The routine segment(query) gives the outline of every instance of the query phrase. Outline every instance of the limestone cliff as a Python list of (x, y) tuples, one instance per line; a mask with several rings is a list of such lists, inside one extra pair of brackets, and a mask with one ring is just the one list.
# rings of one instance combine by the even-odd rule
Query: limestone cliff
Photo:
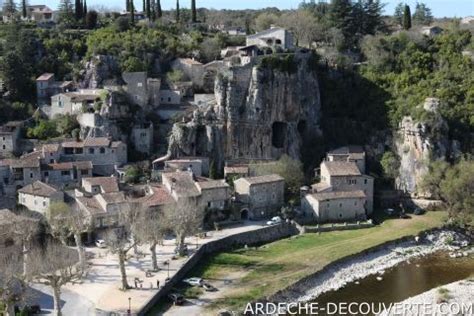
[(86, 88), (95, 89), (101, 87), (106, 83), (111, 83), (110, 80), (115, 84), (115, 78), (119, 78), (120, 70), (117, 60), (112, 56), (102, 55), (98, 55), (91, 58), (90, 60), (85, 62), (84, 66), (84, 70), (80, 74), (81, 78), (80, 83), (80, 88)]
[(310, 54), (294, 55), (291, 61), (292, 68), (282, 70), (278, 67), (263, 66), (258, 62), (228, 69), (218, 74), (215, 83), (215, 102), (194, 112), (192, 117), (186, 121), (174, 124), (169, 143), (169, 156), (201, 155), (208, 156), (221, 168), (225, 160), (240, 159), (267, 159), (278, 158), (283, 154), (287, 154), (295, 158), (299, 158), (304, 137), (313, 137), (319, 133), (320, 103), (320, 93), (316, 74), (309, 65)]
[(439, 100), (434, 98), (427, 98), (423, 106), (423, 119), (416, 120), (409, 116), (404, 117), (397, 132), (397, 137), (395, 137), (395, 147), (400, 160), (399, 176), (396, 180), (397, 187), (401, 190), (408, 193), (413, 196), (429, 196), (429, 192), (421, 192), (419, 186), (423, 177), (428, 171), (429, 163), (436, 160), (445, 160), (451, 151), (451, 144), (448, 138), (448, 126), (446, 122), (439, 113)]

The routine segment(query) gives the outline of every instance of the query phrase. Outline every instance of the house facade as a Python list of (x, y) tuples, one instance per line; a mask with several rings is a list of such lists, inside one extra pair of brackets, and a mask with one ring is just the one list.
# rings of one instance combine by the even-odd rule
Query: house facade
[(72, 92), (60, 93), (55, 95), (51, 97), (51, 106), (50, 117), (52, 118), (56, 115), (60, 114), (63, 115), (70, 114), (70, 115), (82, 113), (84, 111), (94, 110), (94, 106), (96, 102), (100, 101), (101, 97), (101, 94), (106, 92), (106, 90), (98, 89), (81, 89), (81, 90)]
[(11, 154), (16, 154), (19, 150), (19, 146), (20, 134), (22, 123), (20, 122), (10, 122), (0, 127), (0, 156)]
[(37, 98), (40, 103), (49, 99), (54, 95), (67, 92), (73, 90), (73, 81), (55, 81), (54, 74), (50, 73), (44, 73), (36, 79)]
[(129, 101), (142, 107), (150, 106), (155, 107), (160, 104), (160, 94), (161, 80), (159, 79), (148, 78), (146, 72), (125, 72), (121, 75), (126, 84), (124, 88), (129, 98)]
[(332, 151), (328, 152), (326, 159), (321, 163), (319, 171), (320, 182), (312, 185), (310, 192), (305, 192), (301, 203), (303, 211), (307, 218), (312, 218), (319, 222), (361, 220), (365, 219), (373, 213), (374, 178), (363, 173), (365, 170), (365, 154), (360, 147), (343, 147)]
[(284, 188), (285, 184), (284, 180), (280, 175), (273, 174), (254, 177), (246, 177), (240, 178), (234, 181), (235, 199), (236, 203), (241, 205), (242, 218), (253, 219), (260, 219), (268, 217), (280, 210), (284, 203)]
[(146, 154), (150, 154), (153, 150), (154, 138), (154, 128), (153, 123), (149, 122), (138, 125), (133, 125), (131, 133), (131, 141), (135, 150), (142, 153)]
[(252, 35), (248, 35), (246, 38), (246, 46), (255, 45), (259, 47), (280, 47), (283, 49), (290, 49), (294, 48), (293, 39), (293, 35), (287, 30), (283, 28), (277, 27), (271, 27), (270, 29), (262, 31)]
[(49, 208), (51, 204), (65, 201), (64, 200), (64, 194), (63, 192), (48, 184), (44, 183), (40, 181), (36, 181), (18, 190), (18, 203), (24, 206), (30, 210), (38, 212), (44, 215), (47, 214)]

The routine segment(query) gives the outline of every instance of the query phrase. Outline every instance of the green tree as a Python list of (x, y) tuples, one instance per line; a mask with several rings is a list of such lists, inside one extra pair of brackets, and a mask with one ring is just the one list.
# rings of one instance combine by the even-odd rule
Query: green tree
[(86, 1), (88, 0), (84, 0), (83, 7), (83, 15), (86, 16), (87, 16), (88, 10), (87, 6), (87, 2)]
[(61, 0), (58, 10), (59, 12), (59, 20), (60, 22), (70, 28), (73, 24), (74, 26), (75, 17), (75, 13), (74, 6), (71, 1), (72, 0)]
[(447, 171), (450, 167), (449, 163), (439, 160), (433, 162), (429, 165), (427, 174), (423, 178), (420, 185), (420, 189), (425, 192), (428, 193), (437, 199), (441, 199), (441, 190), (440, 186), (445, 177)]
[(4, 56), (0, 58), (0, 77), (3, 81), (4, 87), (10, 94), (10, 99), (17, 101), (23, 101), (31, 99), (31, 94), (33, 90), (33, 82), (30, 76), (31, 70), (28, 64), (28, 60), (26, 55), (18, 49), (8, 50)]
[(197, 21), (196, 3), (196, 0), (191, 0), (191, 9), (192, 23), (196, 23)]
[(82, 0), (75, 0), (75, 7), (74, 5), (75, 12), (75, 16), (77, 21), (79, 21), (84, 17), (83, 12), (83, 5), (81, 1)]
[(156, 15), (159, 19), (160, 17), (161, 19), (162, 15), (161, 0), (156, 0)]
[(256, 30), (258, 31), (262, 31), (268, 29), (279, 21), (279, 17), (276, 14), (268, 12), (264, 12), (259, 15), (258, 16), (255, 21)]
[(134, 26), (135, 24), (135, 12), (134, 1), (132, 0), (130, 0), (130, 25)]
[(405, 30), (409, 30), (410, 29), (412, 25), (411, 18), (411, 14), (410, 7), (407, 5), (404, 6), (403, 17), (403, 27)]
[(397, 178), (399, 173), (400, 162), (399, 159), (396, 154), (395, 154), (391, 151), (385, 151), (380, 162), (382, 166), (383, 170), (383, 173), (386, 178), (393, 179)]
[(30, 138), (37, 138), (41, 140), (45, 140), (59, 136), (60, 136), (56, 129), (56, 125), (54, 121), (52, 121), (40, 120), (38, 124), (33, 128), (29, 128), (27, 131), (27, 136)]
[(97, 25), (98, 17), (98, 13), (95, 11), (94, 10), (87, 12), (87, 13), (85, 17), (85, 25), (87, 29), (95, 29)]
[(143, 62), (143, 61), (136, 57), (132, 56), (125, 61), (123, 65), (122, 70), (128, 72), (137, 72), (144, 71), (146, 70), (146, 66)]
[(364, 34), (374, 34), (383, 27), (384, 23), (382, 19), (382, 14), (383, 6), (379, 0), (364, 0), (363, 7), (365, 22), (363, 23), (364, 27)]
[(179, 0), (176, 0), (176, 7), (175, 18), (177, 23), (179, 23), (180, 19), (180, 9)]
[(417, 3), (416, 6), (415, 11), (412, 17), (413, 23), (416, 25), (430, 25), (433, 21), (433, 16), (431, 12), (431, 9), (428, 7), (423, 3)]
[(151, 18), (151, 4), (150, 0), (146, 0), (146, 15), (150, 20)]
[(28, 8), (27, 0), (22, 0), (22, 17), (26, 19), (27, 17), (27, 6)]
[(393, 16), (398, 25), (400, 25), (400, 27), (403, 23), (404, 12), (404, 8), (405, 4), (400, 2), (396, 7)]

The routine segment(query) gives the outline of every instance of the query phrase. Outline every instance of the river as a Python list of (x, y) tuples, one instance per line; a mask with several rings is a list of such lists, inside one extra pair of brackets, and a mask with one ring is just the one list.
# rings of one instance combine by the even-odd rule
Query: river
[(415, 259), (408, 262), (403, 262), (392, 268), (385, 271), (380, 281), (380, 275), (373, 275), (352, 283), (338, 290), (324, 293), (314, 300), (320, 306), (324, 306), (329, 302), (333, 303), (344, 302), (350, 303), (351, 302), (384, 303), (388, 304), (401, 301), (429, 290), (436, 287), (460, 280), (464, 279), (474, 274), (474, 260), (473, 256), (453, 259), (449, 257), (447, 253), (442, 252)]

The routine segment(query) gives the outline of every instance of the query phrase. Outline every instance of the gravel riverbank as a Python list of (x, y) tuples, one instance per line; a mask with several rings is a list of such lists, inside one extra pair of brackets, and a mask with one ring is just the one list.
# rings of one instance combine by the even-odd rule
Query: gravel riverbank
[(388, 246), (381, 249), (346, 260), (336, 264), (322, 273), (318, 273), (292, 288), (285, 296), (286, 301), (300, 302), (309, 301), (314, 299), (323, 293), (341, 288), (347, 284), (366, 277), (370, 275), (379, 274), (382, 279), (384, 271), (402, 262), (439, 251), (448, 251), (459, 256), (467, 256), (473, 249), (469, 251), (462, 247), (468, 246), (469, 242), (468, 237), (460, 233), (449, 230), (442, 230), (429, 233), (423, 237)]
[[(434, 316), (439, 315), (474, 315), (474, 279), (470, 278), (465, 280), (454, 282), (431, 290), (407, 299), (398, 304), (409, 307), (412, 306), (424, 306), (433, 310), (429, 314)], [(397, 313), (392, 311), (386, 311), (378, 315), (385, 316), (397, 315)], [(424, 313), (428, 313), (427, 309)]]

